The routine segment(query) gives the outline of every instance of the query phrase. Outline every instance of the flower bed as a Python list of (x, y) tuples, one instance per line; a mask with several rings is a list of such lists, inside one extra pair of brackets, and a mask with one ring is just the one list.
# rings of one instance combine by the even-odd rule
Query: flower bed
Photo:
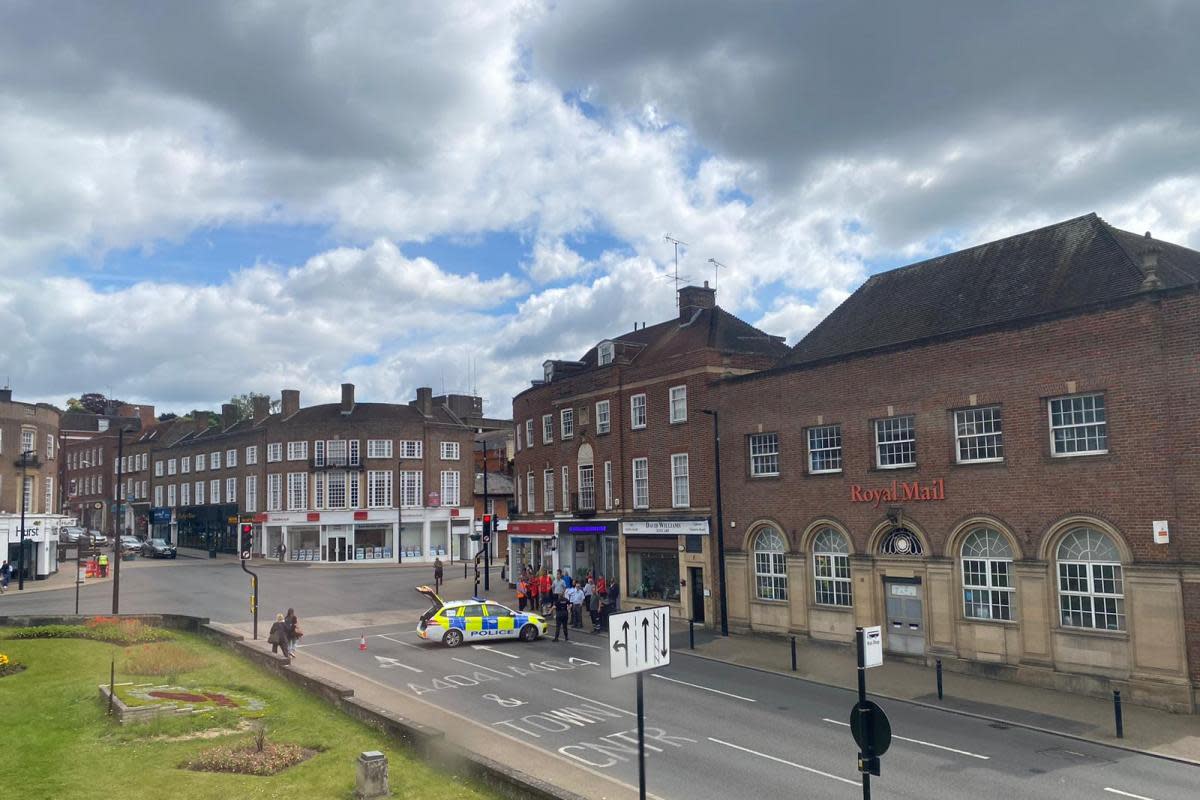
[(80, 625), (69, 625), (63, 624), (25, 627), (11, 630), (5, 638), (18, 639), (79, 638), (99, 641), (120, 645), (138, 644), (170, 640), (176, 638), (176, 634), (172, 631), (147, 625), (139, 620), (98, 617)]
[(240, 716), (252, 717), (261, 716), (267, 705), (265, 701), (244, 693), (221, 688), (203, 687), (185, 687), (165, 685), (118, 685), (116, 687), (116, 697), (129, 708), (160, 706), (165, 711), (178, 711), (196, 713), (224, 709), (236, 711)]
[(189, 770), (257, 775), (272, 775), (306, 760), (316, 754), (316, 751), (292, 744), (263, 743), (261, 749), (252, 741), (234, 745), (217, 746), (204, 751), (181, 765)]
[(12, 661), (6, 654), (0, 653), (0, 677), (11, 675), (24, 671), (27, 668), (22, 664)]

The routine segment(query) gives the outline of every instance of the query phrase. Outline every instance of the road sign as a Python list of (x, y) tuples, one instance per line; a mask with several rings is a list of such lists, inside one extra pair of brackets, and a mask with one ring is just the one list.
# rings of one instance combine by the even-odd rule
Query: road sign
[(614, 678), (670, 665), (669, 606), (660, 606), (613, 614), (609, 618), (610, 677)]
[(491, 533), (486, 533), (482, 535), (482, 542), (485, 544), (489, 544), (491, 540)]
[[(864, 701), (853, 706), (850, 718), (850, 725), (854, 739), (863, 752), (868, 752), (875, 756), (882, 756), (889, 749), (892, 737), (890, 722), (884, 711), (872, 701)], [(869, 712), (871, 718), (870, 727), (870, 742), (865, 741), (865, 720), (864, 705)]]
[(863, 642), (864, 650), (863, 655), (864, 661), (863, 666), (867, 668), (881, 666), (883, 661), (882, 626), (863, 627)]

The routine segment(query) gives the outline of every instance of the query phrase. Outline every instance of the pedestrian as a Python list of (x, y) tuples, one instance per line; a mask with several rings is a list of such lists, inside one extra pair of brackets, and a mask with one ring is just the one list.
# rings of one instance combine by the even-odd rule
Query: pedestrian
[(108, 575), (108, 557), (106, 553), (101, 553), (98, 559), (98, 563), (100, 570), (100, 578), (106, 578)]
[(562, 576), (562, 570), (558, 569), (552, 584), (551, 592), (552, 602), (556, 602), (558, 598), (564, 595), (566, 586)]
[(562, 577), (565, 588), (569, 590), (573, 587), (576, 582), (572, 577), (569, 570), (563, 572)]
[(277, 654), (282, 646), (286, 657), (288, 648), (287, 629), (283, 614), (277, 613), (275, 621), (271, 627), (269, 632), (268, 641), (271, 645), (273, 654)]
[(603, 614), (601, 622), (601, 630), (608, 630), (608, 622), (611, 615), (619, 611), (619, 606), (620, 592), (618, 582), (615, 577), (612, 582), (607, 586), (607, 591), (606, 600), (603, 606)]
[(299, 625), (298, 619), (293, 608), (289, 608), (284, 618), (287, 643), (286, 652), (289, 657), (295, 657), (297, 644), (300, 638), (304, 635)]
[(561, 633), (564, 641), (569, 641), (569, 631), (568, 616), (570, 605), (565, 596), (560, 594), (556, 596), (553, 604), (555, 616), (555, 632), (553, 641), (557, 642)]
[(550, 573), (543, 569), (540, 579), (540, 592), (545, 609), (544, 614), (547, 615), (552, 611), (552, 602), (551, 597), (553, 582)]
[(12, 568), (9, 561), (5, 560), (0, 568), (0, 593), (6, 593), (10, 581), (12, 572)]
[(532, 574), (528, 581), (529, 609), (535, 613), (540, 613), (539, 599), (540, 589), (540, 580), (538, 575)]
[(435, 592), (439, 592), (443, 581), (444, 569), (443, 563), (439, 558), (435, 558), (434, 567), (434, 572)]
[(576, 584), (567, 590), (567, 596), (571, 603), (571, 623), (574, 628), (582, 628), (582, 610), (584, 598), (584, 593), (582, 588)]
[(277, 549), (277, 553), (279, 562), (282, 563), (284, 562), (286, 549), (285, 544), (281, 541)]
[(594, 626), (596, 622), (596, 618), (592, 603), (595, 598), (596, 592), (596, 588), (594, 579), (590, 573), (582, 589), (583, 595), (583, 603), (588, 612)]
[(525, 577), (521, 577), (518, 581), (516, 591), (516, 595), (518, 603), (518, 610), (523, 613), (526, 609), (526, 605), (528, 592), (528, 584)]

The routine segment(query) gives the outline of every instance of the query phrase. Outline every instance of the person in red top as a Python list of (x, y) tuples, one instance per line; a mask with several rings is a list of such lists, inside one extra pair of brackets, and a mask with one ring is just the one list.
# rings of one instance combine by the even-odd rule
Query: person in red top
[(538, 603), (540, 590), (540, 581), (538, 576), (534, 573), (528, 580), (529, 609), (536, 614), (541, 610)]
[(539, 577), (539, 588), (541, 601), (544, 605), (552, 602), (551, 595), (552, 580), (549, 574), (543, 570)]

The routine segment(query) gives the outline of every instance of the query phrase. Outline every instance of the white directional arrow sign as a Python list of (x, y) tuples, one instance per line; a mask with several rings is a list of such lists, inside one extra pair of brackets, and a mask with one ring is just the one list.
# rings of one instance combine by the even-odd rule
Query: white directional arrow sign
[(614, 614), (609, 617), (609, 640), (610, 676), (614, 678), (670, 665), (669, 606), (659, 606)]

